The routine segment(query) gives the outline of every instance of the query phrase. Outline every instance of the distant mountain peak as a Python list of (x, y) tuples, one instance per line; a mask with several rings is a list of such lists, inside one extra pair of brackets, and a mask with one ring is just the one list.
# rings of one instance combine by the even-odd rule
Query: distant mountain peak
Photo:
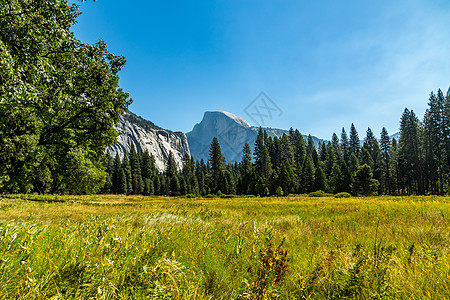
[[(252, 126), (244, 119), (232, 113), (224, 111), (206, 111), (200, 123), (196, 124), (191, 132), (186, 133), (187, 138), (191, 155), (197, 160), (203, 159), (207, 161), (209, 157), (209, 148), (213, 137), (217, 138), (221, 147), (222, 153), (228, 162), (237, 162), (241, 160), (242, 156), (242, 148), (246, 142), (253, 148), (257, 136), (259, 127)], [(289, 134), (288, 130), (269, 128), (262, 128), (267, 131), (268, 136), (275, 137), (280, 137), (284, 134)], [(314, 143), (317, 145), (320, 139), (313, 137)]]
[(251, 127), (249, 123), (244, 119), (232, 113), (226, 111), (218, 110), (216, 111), (209, 111), (205, 112), (205, 116), (204, 118), (208, 116), (211, 116), (215, 118), (222, 117), (226, 117), (237, 123), (242, 126), (247, 127)]
[(450, 97), (450, 86), (447, 92), (447, 97)]

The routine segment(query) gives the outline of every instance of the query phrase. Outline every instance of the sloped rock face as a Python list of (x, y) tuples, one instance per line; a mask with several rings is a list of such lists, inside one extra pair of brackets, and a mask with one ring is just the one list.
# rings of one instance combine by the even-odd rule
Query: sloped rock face
[(258, 132), (252, 128), (244, 119), (230, 113), (221, 111), (214, 111), (212, 112), (205, 112), (204, 116), (201, 122), (195, 125), (192, 131), (186, 134), (188, 140), (191, 153), (196, 160), (204, 159), (206, 163), (209, 156), (209, 148), (212, 141), (213, 137), (217, 138), (221, 147), (222, 153), (228, 162), (240, 161), (242, 156), (242, 149), (245, 142), (251, 143), (255, 141)]
[[(245, 143), (247, 142), (253, 150), (259, 127), (250, 126), (248, 122), (242, 118), (231, 113), (222, 111), (210, 111), (205, 113), (201, 122), (195, 125), (192, 131), (186, 134), (189, 144), (191, 155), (197, 160), (203, 159), (207, 161), (209, 157), (209, 148), (212, 141), (213, 137), (217, 138), (221, 147), (222, 153), (228, 162), (240, 162), (242, 158), (242, 150)], [(263, 128), (270, 137), (280, 137), (284, 134), (290, 134), (287, 130), (268, 128)], [(316, 147), (320, 139), (313, 137)]]
[(447, 92), (447, 97), (450, 97), (450, 86)]
[(157, 169), (163, 171), (170, 152), (172, 152), (178, 167), (181, 169), (182, 165), (182, 159), (185, 154), (190, 154), (187, 138), (185, 134), (180, 132), (174, 132), (162, 129), (156, 126), (152, 123), (141, 118), (129, 112), (120, 119), (116, 129), (119, 133), (116, 144), (112, 145), (108, 150), (113, 157), (118, 153), (121, 158), (125, 152), (129, 153), (133, 145), (137, 151), (147, 151), (154, 156)]

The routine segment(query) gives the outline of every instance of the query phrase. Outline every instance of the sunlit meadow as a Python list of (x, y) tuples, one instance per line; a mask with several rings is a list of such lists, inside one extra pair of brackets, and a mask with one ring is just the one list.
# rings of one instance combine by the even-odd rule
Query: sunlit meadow
[(304, 196), (272, 198), (181, 198), (114, 196), (51, 196), (18, 195), (1, 198), (0, 203), (0, 299), (66, 298), (117, 299), (133, 298), (164, 299), (300, 299), (450, 299), (450, 197), (388, 197), (340, 198), (326, 197), (312, 198)]

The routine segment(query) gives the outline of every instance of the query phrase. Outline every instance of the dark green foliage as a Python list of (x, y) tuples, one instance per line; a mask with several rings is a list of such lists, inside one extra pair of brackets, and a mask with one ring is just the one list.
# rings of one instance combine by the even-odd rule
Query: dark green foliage
[(341, 150), (343, 154), (346, 161), (347, 161), (348, 157), (349, 147), (349, 142), (347, 134), (345, 130), (345, 128), (342, 128), (340, 144), (341, 146)]
[(356, 195), (361, 195), (368, 196), (376, 192), (379, 184), (377, 180), (373, 179), (373, 176), (372, 171), (369, 165), (365, 164), (358, 168), (358, 170), (355, 175), (355, 180), (353, 186), (353, 193)]
[(178, 172), (176, 163), (172, 152), (170, 151), (168, 155), (168, 156), (166, 164), (166, 173), (167, 177), (171, 178), (177, 175)]
[(126, 183), (126, 189), (121, 191), (125, 192), (123, 193), (126, 194), (131, 194), (133, 190), (133, 179), (131, 171), (131, 167), (130, 165), (128, 156), (126, 152), (125, 151), (124, 156), (122, 162), (122, 170), (123, 170)]
[(358, 133), (353, 123), (351, 125), (349, 139), (349, 149), (350, 153), (354, 153), (357, 157), (358, 156), (360, 149), (360, 142), (359, 138)]
[(337, 198), (350, 198), (351, 196), (351, 194), (346, 192), (342, 192), (335, 194), (334, 197)]
[(221, 150), (220, 145), (216, 137), (214, 137), (210, 147), (209, 154), (209, 162), (211, 166), (210, 171), (211, 169), (211, 176), (212, 182), (211, 189), (213, 192), (217, 192), (219, 190), (226, 188), (227, 187), (221, 186), (226, 184), (224, 173), (225, 169), (225, 159), (222, 154)]
[(301, 176), (303, 191), (304, 192), (308, 193), (313, 191), (314, 190), (315, 174), (315, 169), (314, 164), (312, 158), (308, 155), (306, 158), (302, 167), (302, 176)]
[(2, 98), (0, 104), (0, 188), (3, 192), (78, 193), (94, 193), (104, 186), (107, 177), (105, 148), (114, 143), (117, 133), (113, 127), (131, 102), (126, 94), (118, 86), (119, 79), (118, 73), (126, 61), (123, 57), (112, 55), (106, 48), (106, 43), (101, 40), (92, 45), (84, 44), (77, 40), (70, 29), (79, 14), (78, 6), (67, 1), (24, 1), (13, 0), (4, 2), (0, 6), (0, 94)]
[(321, 166), (320, 166), (316, 168), (314, 179), (314, 185), (313, 189), (316, 190), (326, 190), (326, 186), (327, 184), (325, 175)]
[(284, 195), (283, 190), (281, 186), (279, 186), (276, 191), (275, 194), (280, 197), (281, 196), (283, 196)]
[(423, 192), (421, 167), (419, 143), (419, 122), (413, 111), (405, 110), (401, 119), (400, 130), (400, 134), (398, 154), (398, 183), (401, 190), (405, 193), (409, 193), (422, 194)]

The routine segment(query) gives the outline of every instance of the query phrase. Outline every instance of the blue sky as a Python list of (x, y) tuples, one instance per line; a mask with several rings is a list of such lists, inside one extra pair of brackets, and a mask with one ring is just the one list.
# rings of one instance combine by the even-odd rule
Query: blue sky
[(82, 14), (72, 29), (82, 42), (91, 43), (101, 39), (107, 42), (109, 51), (126, 57), (127, 63), (120, 74), (120, 84), (134, 100), (130, 110), (164, 128), (187, 132), (200, 121), (207, 110), (226, 110), (244, 118), (255, 126), (244, 110), (262, 91), (284, 112), (265, 121), (266, 126), (286, 129), (293, 127), (303, 133), (329, 139), (334, 131), (339, 135), (342, 127), (348, 131), (353, 121), (362, 139), (369, 126), (378, 136), (383, 126), (392, 134), (398, 131), (400, 116), (406, 106), (422, 118), (430, 92), (441, 88), (445, 93), (450, 85), (450, 0), (352, 1), (261, 0), (183, 1), (135, 1), (99, 0), (81, 3)]

